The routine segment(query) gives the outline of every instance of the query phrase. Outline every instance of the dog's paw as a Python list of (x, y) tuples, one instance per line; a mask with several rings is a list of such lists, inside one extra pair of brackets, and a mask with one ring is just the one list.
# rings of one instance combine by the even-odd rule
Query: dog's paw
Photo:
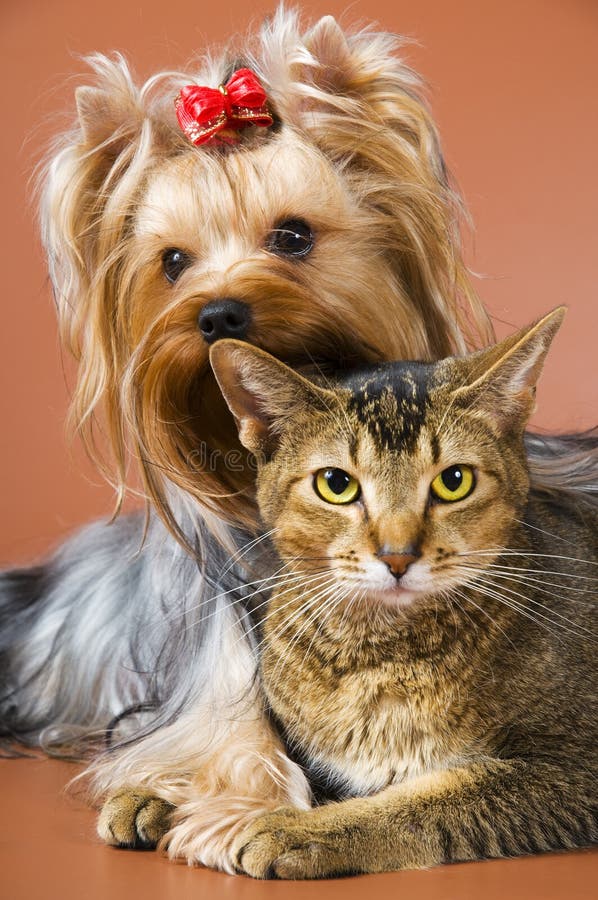
[(169, 829), (173, 806), (166, 801), (150, 793), (139, 790), (128, 789), (113, 795), (105, 801), (99, 817), (97, 829), (101, 838), (109, 844), (121, 847), (135, 849), (153, 849)]
[(308, 879), (327, 878), (356, 873), (361, 870), (352, 865), (343, 846), (342, 836), (319, 825), (309, 813), (289, 808), (282, 808), (258, 818), (238, 836), (233, 849), (237, 871), (259, 879)]

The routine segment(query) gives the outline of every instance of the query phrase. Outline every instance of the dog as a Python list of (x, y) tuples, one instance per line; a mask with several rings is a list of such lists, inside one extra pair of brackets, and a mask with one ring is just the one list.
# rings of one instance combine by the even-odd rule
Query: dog
[[(4, 739), (68, 755), (92, 755), (87, 775), (92, 801), (103, 804), (98, 829), (108, 843), (132, 847), (161, 845), (174, 858), (235, 872), (232, 843), (253, 817), (284, 803), (304, 808), (312, 804), (311, 788), (299, 766), (288, 757), (266, 709), (256, 676), (260, 608), (269, 586), (293, 575), (279, 572), (257, 518), (251, 466), (208, 364), (209, 347), (222, 336), (246, 340), (306, 371), (328, 373), (366, 363), (401, 358), (434, 359), (491, 341), (492, 329), (462, 261), (456, 224), (462, 207), (446, 172), (436, 131), (417, 76), (400, 60), (401, 40), (369, 29), (347, 33), (329, 16), (304, 29), (296, 14), (281, 7), (259, 32), (181, 73), (159, 73), (138, 88), (122, 56), (89, 58), (93, 80), (76, 91), (77, 119), (49, 159), (42, 178), (41, 221), (63, 344), (79, 361), (71, 417), (91, 456), (115, 488), (117, 514), (129, 490), (143, 499), (145, 510), (86, 527), (40, 567), (6, 572), (0, 579), (0, 720)], [(529, 437), (532, 464), (547, 490), (575, 492), (595, 475), (594, 439)]]

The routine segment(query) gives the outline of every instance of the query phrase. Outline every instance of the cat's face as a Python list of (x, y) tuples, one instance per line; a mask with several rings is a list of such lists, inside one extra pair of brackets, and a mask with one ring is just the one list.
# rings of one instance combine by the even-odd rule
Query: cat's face
[[(463, 584), (471, 578), (471, 565), (494, 560), (494, 554), (479, 553), (507, 546), (510, 528), (525, 504), (528, 482), (521, 435), (514, 435), (506, 447), (494, 422), (476, 409), (454, 401), (446, 383), (433, 387), (440, 367), (393, 364), (363, 377), (353, 377), (343, 389), (335, 391), (335, 401), (325, 412), (306, 407), (285, 431), (275, 454), (261, 467), (258, 479), (258, 501), (266, 526), (274, 529), (273, 540), (283, 560), (295, 570), (310, 573), (333, 570), (349, 596), (362, 595), (386, 604), (404, 606)], [(444, 374), (452, 384), (457, 374), (444, 365)]]
[(390, 606), (403, 607), (459, 589), (494, 560), (509, 543), (509, 533), (524, 509), (529, 488), (523, 433), (534, 404), (535, 385), (550, 343), (562, 320), (563, 311), (558, 309), (527, 331), (519, 333), (486, 351), (433, 364), (392, 363), (348, 376), (330, 388), (318, 387), (260, 350), (226, 340), (214, 346), (211, 359), (218, 382), (237, 421), (241, 441), (259, 457), (258, 498), (261, 514), (288, 571), (315, 577), (322, 573), (334, 573), (335, 587), (345, 591), (347, 598), (371, 599)]

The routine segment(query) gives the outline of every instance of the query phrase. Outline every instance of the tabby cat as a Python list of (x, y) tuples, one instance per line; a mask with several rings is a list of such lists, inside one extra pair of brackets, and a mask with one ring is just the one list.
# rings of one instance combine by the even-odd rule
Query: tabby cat
[(215, 343), (211, 362), (245, 444), (258, 458), (258, 498), (264, 522), (271, 533), (283, 565), (261, 625), (261, 666), (272, 714), (312, 777), (337, 799), (306, 811), (284, 808), (256, 819), (239, 837), (235, 850), (238, 869), (255, 877), (302, 878), (425, 867), (445, 862), (507, 856), (588, 845), (598, 840), (598, 783), (595, 603), (598, 509), (589, 494), (572, 501), (530, 490), (522, 433), (534, 406), (535, 384), (565, 310), (558, 309), (531, 327), (486, 350), (433, 364), (401, 362), (352, 373), (333, 386), (317, 386), (258, 349), (233, 340)]

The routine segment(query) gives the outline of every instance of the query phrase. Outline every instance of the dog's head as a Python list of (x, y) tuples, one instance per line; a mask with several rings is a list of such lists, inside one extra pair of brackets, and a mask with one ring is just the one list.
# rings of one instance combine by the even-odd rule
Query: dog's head
[[(157, 75), (138, 90), (122, 58), (93, 57), (95, 83), (77, 92), (78, 122), (47, 167), (42, 210), (43, 228), (64, 339), (81, 363), (72, 416), (94, 452), (91, 426), (99, 414), (109, 443), (111, 473), (122, 493), (129, 457), (137, 459), (147, 495), (174, 529), (168, 498), (172, 485), (224, 519), (241, 525), (254, 522), (252, 475), (236, 442), (236, 431), (207, 364), (209, 346), (220, 337), (244, 338), (294, 365), (332, 368), (401, 357), (431, 359), (464, 349), (466, 337), (488, 336), (486, 318), (467, 284), (455, 229), (458, 201), (448, 185), (434, 125), (417, 93), (418, 79), (395, 57), (396, 39), (371, 32), (347, 35), (328, 17), (301, 35), (295, 16), (282, 11), (232, 60), (229, 55), (205, 61), (199, 72)], [(246, 128), (235, 146), (193, 146), (176, 123), (173, 97), (189, 82), (219, 86), (240, 61), (258, 73), (275, 118), (272, 128)]]

